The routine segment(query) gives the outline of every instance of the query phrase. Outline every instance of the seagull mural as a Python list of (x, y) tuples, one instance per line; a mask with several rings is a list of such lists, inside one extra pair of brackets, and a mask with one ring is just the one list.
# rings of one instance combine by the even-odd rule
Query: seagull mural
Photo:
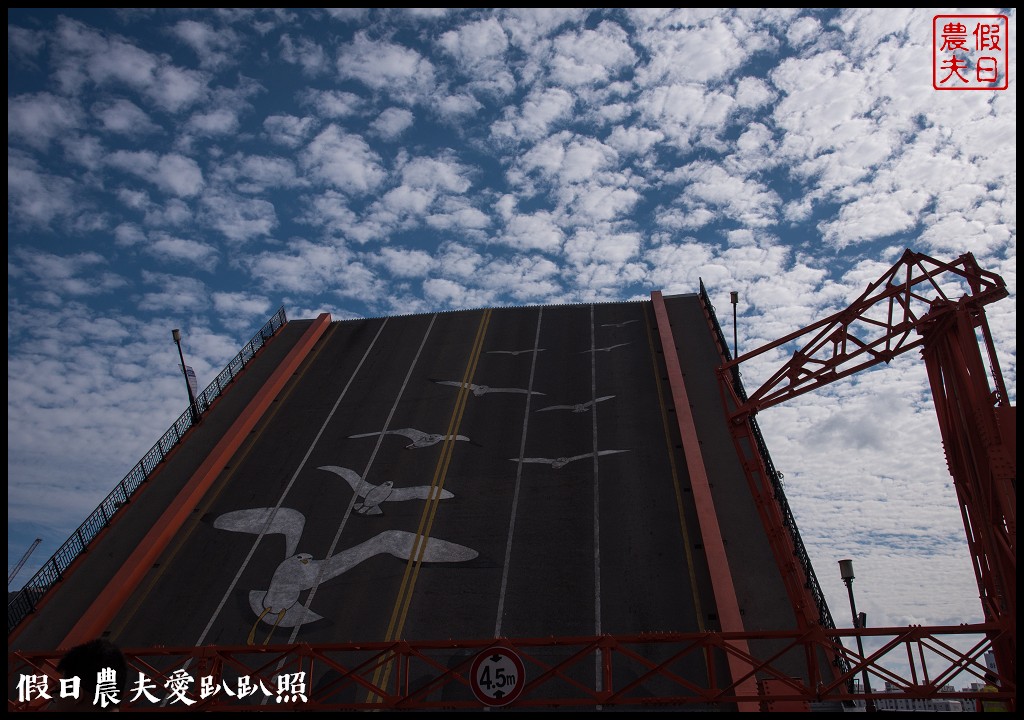
[(473, 393), (477, 397), (490, 393), (500, 392), (503, 393), (515, 393), (537, 395), (544, 395), (544, 393), (518, 388), (496, 388), (484, 385), (454, 381), (431, 380), (438, 384), (469, 388)]
[(448, 437), (452, 437), (457, 441), (470, 441), (468, 437), (462, 435), (446, 436), (441, 434), (427, 433), (414, 428), (403, 428), (399, 429), (351, 435), (347, 438), (361, 438), (378, 436), (382, 434), (402, 435), (413, 441), (408, 445), (406, 445), (406, 449), (411, 449), (427, 447), (434, 445)]
[(493, 350), (485, 351), (489, 354), (506, 354), (510, 355), (515, 356), (526, 353), (538, 352), (542, 352), (545, 350), (542, 348), (533, 349), (515, 350)]
[(605, 323), (600, 326), (603, 327), (612, 327), (619, 328), (623, 327), (632, 323), (639, 322), (639, 319), (635, 319), (614, 323)]
[(630, 343), (619, 343), (611, 346), (601, 348), (597, 348), (590, 350), (581, 351), (581, 354), (585, 353), (596, 352), (607, 352), (612, 350), (618, 347), (624, 346)]
[[(587, 453), (569, 457), (547, 458), (522, 458), (521, 461), (525, 463), (532, 463), (549, 464), (554, 469), (558, 469), (574, 461), (586, 458), (592, 458), (596, 456), (600, 456), (617, 453), (628, 452), (628, 450), (604, 450), (593, 453)], [(510, 458), (511, 461), (519, 461), (519, 458)]]
[[(353, 507), (354, 512), (361, 515), (379, 515), (383, 514), (379, 506), (382, 502), (401, 501), (420, 499), (428, 499), (433, 488), (429, 486), (417, 486), (405, 488), (395, 488), (393, 481), (387, 481), (379, 485), (374, 485), (362, 479), (360, 475), (351, 469), (335, 466), (321, 466), (319, 469), (333, 473), (343, 478), (351, 487), (359, 500)], [(437, 498), (442, 499), (449, 499), (455, 497), (451, 492), (441, 489)]]
[(599, 402), (614, 398), (616, 396), (603, 396), (584, 403), (557, 405), (547, 406), (536, 411), (539, 412), (564, 409), (570, 410), (574, 413), (582, 413), (589, 412), (594, 405)]
[[(326, 582), (350, 570), (360, 563), (377, 555), (386, 554), (406, 561), (415, 553), (419, 556), (422, 543), (417, 544), (417, 535), (411, 532), (394, 530), (382, 532), (366, 541), (322, 560), (315, 560), (310, 553), (295, 553), (305, 524), (305, 516), (296, 510), (288, 508), (256, 508), (230, 512), (218, 517), (213, 524), (218, 529), (262, 535), (283, 534), (285, 541), (285, 559), (275, 568), (268, 590), (251, 590), (248, 595), (250, 608), (257, 617), (248, 635), (247, 645), (254, 645), (256, 630), (261, 622), (272, 625), (263, 643), (267, 645), (277, 627), (295, 627), (324, 619), (306, 605), (299, 602), (300, 594), (318, 584)], [(435, 538), (426, 538), (422, 553), (422, 562), (462, 562), (475, 559), (479, 553), (471, 548)]]

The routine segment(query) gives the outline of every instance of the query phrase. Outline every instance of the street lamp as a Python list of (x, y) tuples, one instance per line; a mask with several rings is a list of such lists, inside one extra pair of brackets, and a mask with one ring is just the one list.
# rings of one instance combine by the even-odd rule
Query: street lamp
[[(848, 592), (852, 615), (854, 629), (863, 628), (866, 620), (866, 616), (857, 612), (852, 588), (852, 584), (855, 577), (851, 559), (839, 560), (841, 577), (846, 585)], [(871, 692), (867, 667), (862, 667), (862, 676), (865, 694), (869, 696)], [(863, 662), (865, 656), (861, 637), (858, 633), (856, 640), (859, 654)], [(867, 697), (865, 701), (865, 710), (870, 712), (875, 710), (873, 699)]]
[(197, 424), (201, 422), (201, 416), (198, 410), (197, 404), (190, 384), (186, 367), (181, 347), (181, 334), (178, 328), (172, 330), (172, 337), (177, 346), (181, 363), (181, 368), (185, 378), (193, 424)]
[(733, 360), (738, 356), (737, 327), (737, 315), (738, 291), (731, 291), (730, 295), (733, 308), (734, 322), (733, 321), (734, 337), (734, 353)]

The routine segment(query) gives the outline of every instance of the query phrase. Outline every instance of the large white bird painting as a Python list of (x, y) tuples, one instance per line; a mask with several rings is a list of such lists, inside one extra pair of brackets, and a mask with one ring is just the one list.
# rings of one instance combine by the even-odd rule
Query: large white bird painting
[(397, 435), (401, 435), (411, 440), (410, 444), (406, 445), (406, 449), (411, 449), (427, 447), (437, 444), (446, 438), (453, 438), (457, 441), (470, 441), (469, 438), (463, 435), (446, 435), (434, 433), (427, 433), (414, 428), (399, 428), (401, 429), (388, 430), (376, 432), (355, 434), (347, 437), (351, 439), (353, 438), (376, 437), (384, 434)]
[(574, 413), (582, 413), (589, 412), (594, 405), (599, 402), (614, 398), (616, 396), (602, 396), (587, 402), (581, 403), (557, 405), (548, 406), (540, 409), (536, 412), (541, 412), (553, 410), (565, 409), (570, 410)]
[[(432, 486), (417, 486), (402, 488), (395, 488), (393, 481), (387, 481), (379, 485), (374, 485), (362, 479), (361, 475), (350, 469), (337, 466), (321, 466), (319, 469), (331, 472), (343, 478), (351, 487), (358, 499), (352, 510), (361, 515), (381, 515), (382, 511), (379, 506), (386, 501), (404, 501), (418, 499), (426, 500), (431, 497)], [(455, 497), (451, 492), (442, 489), (434, 492), (437, 499), (449, 499)]]
[(588, 453), (572, 456), (563, 456), (556, 458), (524, 457), (522, 458), (508, 458), (512, 461), (526, 463), (531, 463), (548, 464), (554, 469), (559, 469), (572, 462), (583, 459), (612, 454), (627, 452), (627, 450), (602, 450), (595, 452)]
[(274, 571), (268, 590), (250, 590), (248, 597), (250, 608), (257, 617), (248, 635), (247, 644), (253, 646), (257, 628), (261, 621), (271, 626), (263, 644), (267, 645), (277, 627), (295, 627), (321, 620), (321, 616), (299, 601), (301, 593), (345, 573), (367, 559), (384, 553), (406, 561), (415, 553), (419, 557), (422, 546), (422, 562), (462, 562), (475, 559), (479, 553), (471, 548), (436, 538), (427, 538), (417, 545), (417, 534), (397, 530), (385, 531), (357, 545), (318, 561), (309, 553), (295, 553), (305, 524), (305, 516), (296, 510), (288, 508), (256, 508), (229, 512), (215, 519), (214, 526), (218, 529), (264, 535), (283, 534), (285, 541), (285, 558)]
[(484, 385), (454, 381), (433, 380), (436, 384), (448, 385), (463, 388), (467, 388), (471, 390), (474, 396), (479, 397), (489, 393), (517, 393), (535, 395), (544, 395), (544, 393), (520, 388), (503, 387), (497, 388)]

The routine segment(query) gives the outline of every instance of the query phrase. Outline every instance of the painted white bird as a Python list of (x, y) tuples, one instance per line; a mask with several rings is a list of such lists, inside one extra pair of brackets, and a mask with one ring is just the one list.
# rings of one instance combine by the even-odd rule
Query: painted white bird
[(467, 387), (472, 390), (473, 394), (478, 397), (490, 392), (516, 393), (538, 395), (544, 395), (544, 393), (518, 388), (496, 388), (485, 385), (481, 385), (470, 383), (466, 383), (455, 381), (447, 381), (433, 380), (434, 383), (459, 387)]
[(562, 409), (566, 409), (570, 410), (574, 413), (582, 413), (587, 412), (597, 403), (605, 400), (614, 398), (616, 396), (603, 396), (587, 402), (567, 405), (554, 405), (539, 409), (538, 412)]
[(300, 593), (346, 572), (365, 560), (380, 554), (389, 554), (404, 561), (422, 553), (421, 562), (463, 562), (477, 558), (478, 552), (468, 547), (435, 538), (421, 538), (413, 533), (395, 530), (382, 532), (366, 541), (322, 560), (316, 560), (308, 553), (294, 554), (306, 519), (300, 512), (287, 508), (256, 508), (225, 513), (214, 521), (214, 528), (256, 534), (285, 534), (285, 558), (275, 569), (268, 590), (250, 590), (248, 597), (251, 610), (258, 616), (248, 635), (247, 644), (253, 646), (256, 629), (260, 622), (273, 623), (263, 644), (267, 645), (277, 627), (295, 627), (322, 619), (320, 615), (299, 602)]
[[(363, 480), (360, 475), (351, 469), (335, 466), (321, 466), (319, 469), (331, 472), (343, 478), (352, 487), (353, 491), (361, 500), (352, 507), (355, 512), (362, 515), (379, 515), (383, 513), (379, 505), (386, 501), (403, 501), (417, 499), (430, 499), (433, 488), (429, 486), (419, 486), (403, 488), (395, 488), (393, 481), (387, 481), (379, 485), (374, 485)], [(441, 489), (438, 494), (436, 490), (433, 496), (442, 499), (449, 499), (455, 496), (451, 492)]]
[[(569, 457), (547, 458), (522, 458), (522, 462), (527, 463), (533, 463), (550, 464), (553, 469), (557, 469), (563, 467), (569, 463), (578, 460), (586, 458), (593, 458), (595, 453), (587, 453)], [(596, 453), (598, 456), (624, 452), (629, 450), (603, 450)], [(519, 458), (510, 458), (511, 461), (519, 461)]]
[(623, 327), (627, 325), (635, 322), (639, 322), (638, 318), (637, 319), (629, 320), (617, 323), (606, 323), (601, 325), (601, 327), (617, 327), (615, 328)]
[(631, 343), (619, 343), (606, 347), (600, 348), (596, 348), (592, 350), (586, 350), (581, 352), (580, 354), (592, 352), (607, 352), (618, 347), (623, 346), (630, 344)]
[(489, 354), (507, 354), (515, 356), (525, 353), (538, 352), (544, 351), (544, 348), (538, 348), (536, 349), (512, 350), (495, 350), (485, 351)]
[[(399, 429), (383, 431), (384, 434), (393, 434), (402, 435), (413, 441), (405, 449), (410, 449), (426, 447), (434, 445), (444, 440), (446, 436), (441, 434), (428, 433), (412, 428), (403, 428)], [(349, 438), (360, 438), (376, 436), (382, 434), (381, 432), (366, 433), (347, 436)], [(458, 441), (471, 441), (468, 437), (461, 435), (457, 435), (453, 438)]]

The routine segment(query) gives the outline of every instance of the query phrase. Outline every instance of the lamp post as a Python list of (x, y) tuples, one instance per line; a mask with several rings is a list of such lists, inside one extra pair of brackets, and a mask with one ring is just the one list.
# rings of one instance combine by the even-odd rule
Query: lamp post
[[(862, 620), (865, 616), (859, 615), (856, 608), (852, 586), (855, 577), (851, 559), (839, 560), (841, 576), (847, 588), (850, 602), (854, 629), (862, 628), (864, 624)], [(862, 667), (862, 677), (865, 695), (870, 695), (871, 691), (867, 669)], [(862, 660), (865, 656), (861, 637), (858, 633), (856, 640), (859, 654)], [(874, 701), (868, 696), (865, 700), (865, 711), (870, 712), (875, 710)]]
[(176, 328), (172, 330), (172, 337), (177, 346), (181, 363), (181, 367), (186, 384), (193, 424), (198, 424), (202, 421), (189, 380), (185, 363), (181, 347), (181, 334), (179, 329)]
[(730, 295), (733, 308), (734, 322), (733, 321), (734, 337), (734, 359), (738, 356), (737, 327), (737, 315), (738, 291), (731, 291)]

